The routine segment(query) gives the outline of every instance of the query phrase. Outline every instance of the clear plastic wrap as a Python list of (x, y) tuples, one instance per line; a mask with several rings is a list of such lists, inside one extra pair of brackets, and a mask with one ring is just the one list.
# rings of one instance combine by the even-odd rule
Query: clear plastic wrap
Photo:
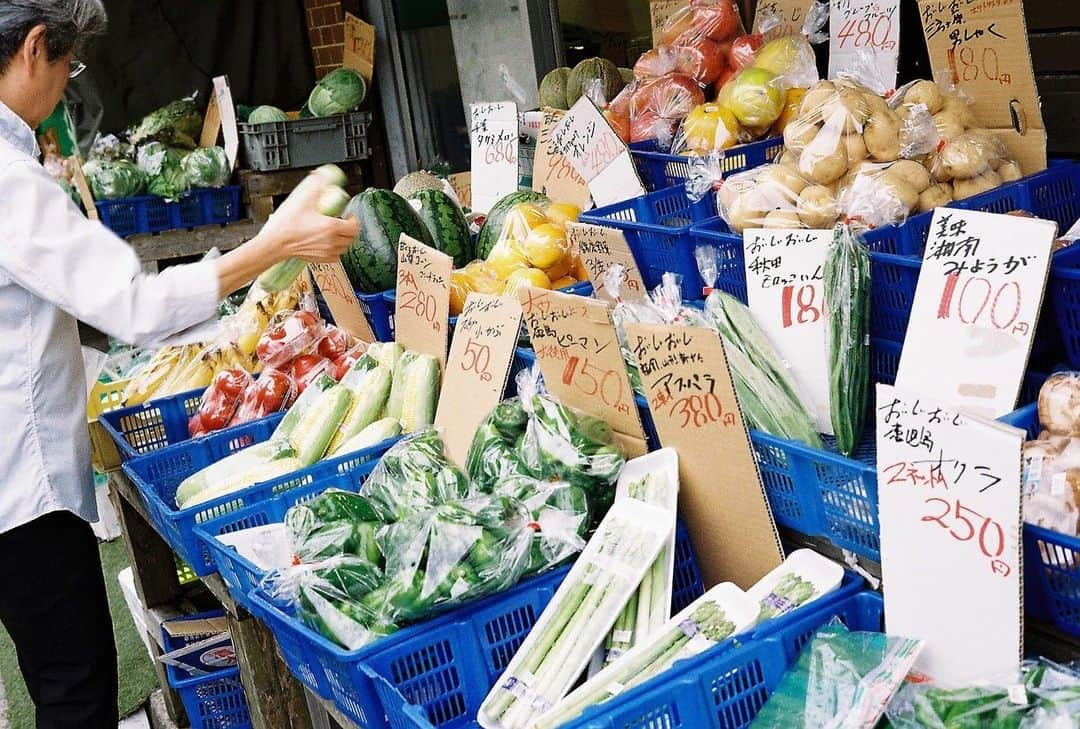
[(189, 185), (194, 188), (219, 188), (227, 185), (232, 174), (232, 167), (229, 163), (225, 150), (217, 145), (208, 147), (201, 147), (185, 155), (181, 162), (182, 171)]
[(823, 727), (842, 727), (846, 729), (870, 729), (877, 724), (892, 696), (912, 666), (922, 646), (921, 641), (869, 632), (851, 632), (838, 620), (816, 632), (801, 653), (794, 667), (788, 670), (750, 726), (755, 728), (816, 729)]
[(838, 451), (847, 456), (852, 456), (863, 432), (869, 397), (870, 373), (869, 325), (870, 313), (870, 263), (868, 249), (848, 223), (836, 227), (825, 259), (823, 284), (828, 316), (826, 339), (828, 362), (831, 421)]
[(465, 474), (446, 458), (441, 438), (435, 429), (429, 428), (401, 440), (387, 451), (365, 483), (364, 493), (380, 512), (386, 521), (397, 521), (427, 510), (436, 505), (469, 497), (471, 492), (470, 484)]
[[(769, 164), (734, 174), (722, 181), (716, 196), (718, 213), (733, 231), (740, 233), (749, 228), (778, 228), (831, 227), (831, 222), (825, 226), (810, 226), (803, 219), (804, 214), (808, 222), (824, 222), (823, 217), (835, 206), (832, 189), (813, 184), (798, 169), (786, 164)], [(711, 173), (718, 171), (705, 168), (695, 171), (695, 191), (702, 191)], [(819, 193), (813, 192), (819, 188), (823, 188)]]
[(686, 7), (680, 9), (667, 18), (661, 30), (660, 44), (676, 46), (691, 44), (705, 38), (721, 42), (727, 40), (742, 28), (738, 7), (732, 0), (697, 0)]
[(1050, 376), (1040, 388), (1037, 407), (1039, 422), (1045, 432), (1051, 436), (1080, 436), (1080, 372), (1058, 372)]
[(241, 369), (227, 369), (216, 374), (204, 393), (198, 411), (189, 419), (188, 428), (191, 437), (196, 437), (225, 428), (230, 425), (246, 392), (255, 382), (249, 373)]
[(229, 427), (256, 420), (287, 409), (299, 393), (296, 383), (290, 375), (276, 370), (264, 370), (257, 379), (246, 387), (235, 412), (229, 422)]
[(114, 161), (123, 160), (135, 162), (135, 148), (129, 143), (122, 141), (114, 134), (103, 135), (99, 133), (94, 140), (87, 156), (87, 161)]
[(255, 353), (266, 368), (281, 368), (299, 356), (312, 350), (325, 333), (325, 324), (315, 313), (305, 310), (279, 312), (270, 321), (258, 341)]
[(145, 192), (147, 182), (146, 175), (133, 163), (125, 159), (111, 160), (93, 160), (85, 163), (83, 170), (95, 200), (112, 200), (139, 196)]
[(993, 677), (976, 685), (966, 687), (946, 688), (927, 683), (904, 685), (889, 703), (886, 714), (891, 726), (900, 729), (950, 729), (954, 727), (997, 727), (1021, 729), (1068, 729), (1075, 727), (1080, 711), (1080, 676), (1075, 667), (1059, 665), (1044, 658), (1023, 661), (1018, 675)]
[(520, 286), (527, 285), (545, 289), (564, 288), (578, 281), (573, 254), (567, 240), (565, 227), (568, 221), (576, 220), (579, 209), (554, 202), (546, 204), (526, 202), (517, 204), (507, 213), (498, 239), (488, 255), (486, 261), (472, 263), (452, 275), (451, 288), (451, 309), (464, 308), (465, 297), (471, 292), (513, 295)]
[(169, 147), (159, 142), (148, 142), (137, 149), (137, 165), (147, 177), (147, 190), (150, 194), (159, 196), (171, 201), (177, 200), (189, 187), (188, 179), (183, 170), (182, 160), (188, 151)]

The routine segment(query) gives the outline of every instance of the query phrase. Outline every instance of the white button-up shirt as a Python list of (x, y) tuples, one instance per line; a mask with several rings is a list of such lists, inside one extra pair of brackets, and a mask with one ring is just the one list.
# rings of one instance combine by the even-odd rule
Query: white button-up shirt
[(144, 274), (134, 250), (99, 223), (87, 219), (37, 161), (38, 150), (33, 130), (0, 102), (0, 534), (53, 511), (68, 510), (90, 522), (97, 519), (87, 428), (85, 379), (76, 319), (81, 320), (120, 340), (137, 344), (150, 343), (212, 317), (218, 302), (218, 278), (212, 262), (173, 267), (156, 276)]

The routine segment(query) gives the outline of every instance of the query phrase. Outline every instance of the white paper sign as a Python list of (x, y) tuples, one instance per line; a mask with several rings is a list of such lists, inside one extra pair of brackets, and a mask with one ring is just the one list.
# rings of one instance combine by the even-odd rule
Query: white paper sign
[(791, 371), (801, 389), (810, 399), (816, 426), (820, 432), (832, 434), (826, 338), (826, 315), (823, 281), (824, 262), (834, 234), (827, 230), (771, 229), (747, 229), (744, 234), (744, 257), (749, 307)]
[(833, 0), (830, 4), (829, 78), (834, 78), (838, 72), (865, 69), (866, 57), (871, 57), (884, 91), (894, 90), (896, 81), (900, 26), (899, 0)]
[(519, 128), (517, 107), (513, 102), (471, 103), (470, 135), (471, 149), (472, 207), (475, 212), (486, 214), (498, 200), (518, 189)]
[(1017, 428), (951, 411), (927, 398), (910, 395), (887, 385), (877, 384), (877, 459), (882, 568), (887, 633), (927, 641), (915, 669), (938, 681), (965, 685), (976, 679), (1009, 674), (1018, 669), (1022, 643), (1021, 590), (1021, 451), (1025, 433)]
[(613, 204), (646, 194), (639, 177), (628, 148), (609, 125), (598, 108), (587, 96), (583, 96), (566, 114), (553, 133), (554, 146), (587, 183), (597, 207)]
[(934, 214), (896, 379), (896, 387), (923, 394), (967, 412), (990, 418), (1000, 417), (1015, 408), (1043, 298), (1056, 224), (1045, 220), (937, 207)]
[(222, 134), (224, 141), (224, 150), (232, 168), (236, 167), (239, 145), (239, 137), (236, 113), (228, 78), (223, 76), (213, 78), (213, 89), (221, 119)]

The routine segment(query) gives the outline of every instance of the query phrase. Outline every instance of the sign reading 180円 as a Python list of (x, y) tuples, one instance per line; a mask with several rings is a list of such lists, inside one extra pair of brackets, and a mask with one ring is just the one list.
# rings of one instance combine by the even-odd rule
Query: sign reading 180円
[(938, 207), (934, 213), (895, 384), (906, 391), (917, 392), (968, 412), (993, 418), (1014, 410), (1042, 303), (1056, 224), (1045, 220)]

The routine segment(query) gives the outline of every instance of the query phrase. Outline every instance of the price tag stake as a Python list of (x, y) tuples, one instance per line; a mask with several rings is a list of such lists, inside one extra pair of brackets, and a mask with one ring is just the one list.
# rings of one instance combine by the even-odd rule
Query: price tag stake
[(395, 320), (395, 337), (397, 342), (407, 349), (436, 357), (445, 372), (449, 326), (449, 299), (452, 259), (444, 253), (437, 251), (402, 233), (399, 244)]

